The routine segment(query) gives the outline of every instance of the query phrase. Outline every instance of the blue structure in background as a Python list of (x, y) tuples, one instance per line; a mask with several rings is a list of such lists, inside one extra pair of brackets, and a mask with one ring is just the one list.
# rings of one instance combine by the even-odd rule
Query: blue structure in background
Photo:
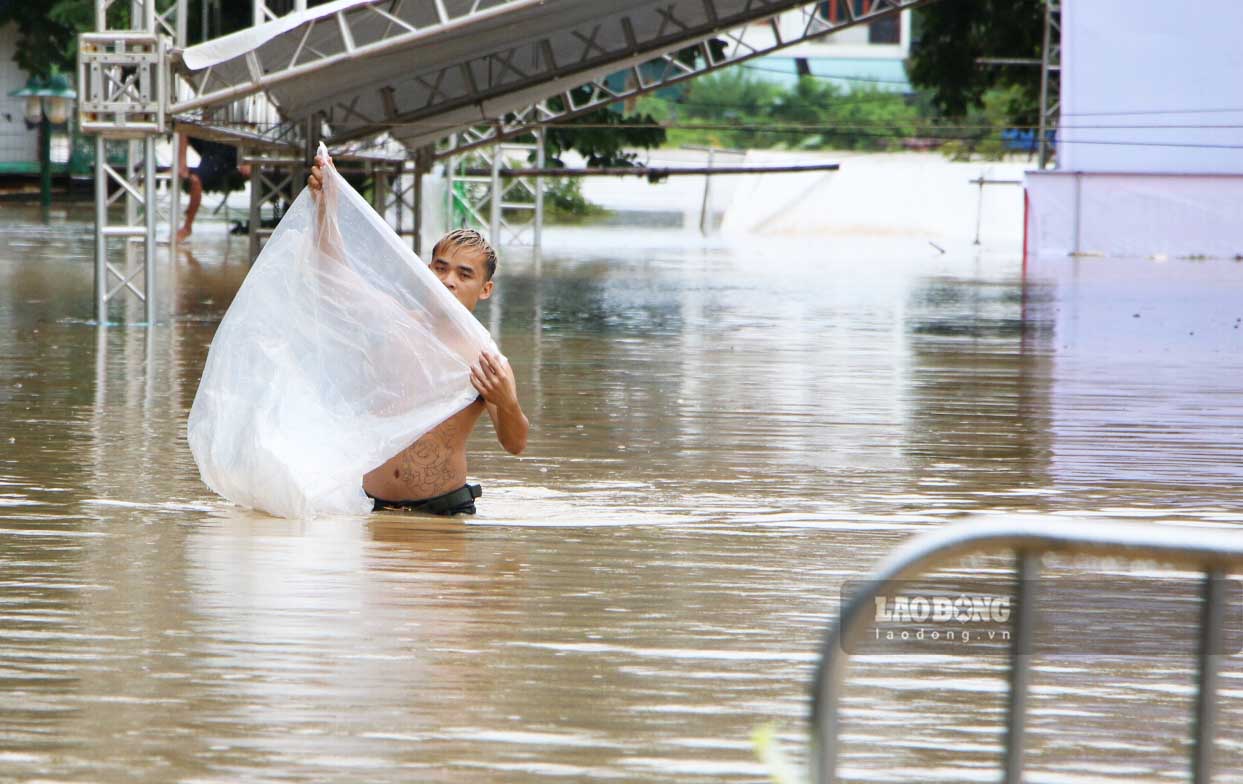
[[(1025, 129), (1011, 128), (1003, 131), (1001, 137), (1004, 149), (1008, 151), (1032, 153), (1036, 152), (1038, 147), (1037, 138), (1037, 131), (1033, 129)], [(1055, 142), (1056, 134), (1051, 128), (1045, 135), (1051, 145)]]

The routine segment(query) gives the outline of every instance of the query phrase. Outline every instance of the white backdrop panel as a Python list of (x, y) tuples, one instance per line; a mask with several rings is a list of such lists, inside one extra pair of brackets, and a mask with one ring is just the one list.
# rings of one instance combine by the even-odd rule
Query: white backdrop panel
[(1203, 0), (1193, 3), (1172, 3), (1167, 0), (1063, 0), (1063, 61), (1059, 169), (1075, 171), (1110, 172), (1243, 173), (1243, 47), (1238, 46), (1243, 24), (1243, 3), (1238, 0)]
[(1234, 258), (1243, 252), (1243, 176), (1157, 175), (1075, 174), (1055, 171), (1029, 172), (1024, 177), (1029, 201), (1027, 232), (1028, 250), (1032, 256), (1055, 256), (1078, 252), (1111, 256), (1144, 257), (1148, 256)]

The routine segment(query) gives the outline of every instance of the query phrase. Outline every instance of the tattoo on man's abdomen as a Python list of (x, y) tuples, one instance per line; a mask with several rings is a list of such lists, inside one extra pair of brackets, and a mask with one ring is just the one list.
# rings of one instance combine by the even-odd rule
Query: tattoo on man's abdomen
[(440, 427), (426, 434), (413, 445), (402, 453), (395, 478), (407, 485), (422, 487), (431, 487), (442, 486), (451, 478), (452, 470), (453, 444), (455, 429), (450, 425)]

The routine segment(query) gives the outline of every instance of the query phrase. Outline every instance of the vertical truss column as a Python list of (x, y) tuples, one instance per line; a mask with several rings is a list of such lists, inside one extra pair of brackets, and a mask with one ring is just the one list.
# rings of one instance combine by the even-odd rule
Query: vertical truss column
[[(304, 167), (301, 159), (291, 157), (262, 156), (239, 158), (242, 162), (250, 165), (250, 202), (248, 224), (249, 246), (249, 260), (252, 264), (259, 254), (262, 244), (273, 232), (273, 226), (278, 222), (288, 204), (292, 202)], [(264, 207), (270, 208), (273, 219), (270, 227), (264, 224)]]
[(488, 148), (476, 148), (468, 154), (447, 158), (449, 197), (449, 211), (448, 220), (450, 228), (468, 226), (487, 229), (493, 246), (528, 246), (538, 253), (542, 237), (544, 178), (540, 176), (512, 177), (505, 172), (512, 168), (544, 167), (543, 128), (533, 130), (534, 142), (503, 142)]
[(386, 209), (387, 195), (390, 186), (390, 182), (393, 178), (387, 166), (373, 162), (368, 166), (372, 189), (372, 207), (387, 221)]
[[(534, 193), (535, 202), (532, 245), (534, 254), (537, 259), (541, 256), (542, 240), (542, 225), (544, 221), (544, 195), (545, 183), (544, 178), (541, 174), (534, 177), (535, 188)], [(535, 167), (541, 171), (546, 167), (545, 146), (545, 128), (541, 125), (535, 132), (536, 139), (535, 144), (536, 156)]]
[[(1040, 100), (1040, 112), (1038, 134), (1039, 168), (1046, 169), (1055, 152), (1055, 144), (1048, 137), (1051, 129), (1056, 136), (1059, 120), (1060, 100), (1061, 34), (1060, 0), (1046, 0), (1041, 67)], [(1053, 84), (1056, 73), (1057, 85)]]
[(424, 187), (424, 176), (431, 171), (434, 159), (434, 145), (425, 145), (416, 151), (413, 170), (410, 176), (410, 187), (412, 194), (411, 203), (414, 249), (416, 254), (422, 255), (424, 246), (423, 237), (426, 230), (425, 221), (426, 216)]
[[(95, 0), (95, 30), (79, 37), (78, 85), (83, 98), (79, 101), (79, 125), (83, 133), (95, 135), (96, 224), (95, 319), (100, 326), (108, 323), (108, 304), (117, 294), (131, 293), (144, 304), (144, 319), (149, 325), (156, 320), (155, 285), (155, 221), (156, 215), (155, 138), (164, 129), (166, 39), (159, 34), (156, 0), (131, 0), (130, 29), (109, 30), (108, 11), (115, 0)], [(126, 164), (119, 171), (108, 162), (106, 139), (130, 139)], [(125, 242), (127, 261), (123, 270), (109, 260), (107, 240), (112, 236)], [(109, 208), (122, 193), (128, 202), (123, 223), (113, 224)], [(141, 263), (136, 260), (138, 250), (130, 245), (142, 244)], [(110, 184), (118, 189), (113, 197), (108, 194)], [(141, 276), (142, 288), (134, 284)]]
[(383, 165), (377, 164), (376, 174), (377, 208), (394, 229), (399, 236), (410, 239), (415, 253), (421, 255), (422, 251), (423, 217), (424, 198), (423, 193), (423, 176), (430, 171), (434, 150), (429, 146), (415, 150), (413, 166), (398, 163)]
[(417, 236), (418, 228), (414, 179), (405, 167), (385, 166), (376, 169), (376, 194), (377, 208), (401, 238), (412, 237), (417, 252), (418, 240)]
[[(167, 204), (165, 214), (169, 235), (170, 257), (176, 258), (177, 234), (181, 221), (181, 180), (180, 171), (183, 164), (180, 147), (181, 133), (174, 132), (171, 136), (171, 165), (166, 175), (159, 178), (167, 184)], [(162, 32), (170, 36), (176, 49), (184, 49), (187, 44), (188, 0), (177, 0), (162, 14), (157, 13), (157, 20)], [(181, 77), (170, 70), (166, 106), (180, 99), (185, 85)]]

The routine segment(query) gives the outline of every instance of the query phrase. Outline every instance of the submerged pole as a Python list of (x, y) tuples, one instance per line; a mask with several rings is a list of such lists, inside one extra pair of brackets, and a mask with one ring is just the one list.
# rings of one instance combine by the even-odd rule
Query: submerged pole
[(156, 281), (155, 272), (157, 211), (156, 206), (156, 180), (155, 135), (148, 134), (143, 140), (144, 162), (144, 191), (143, 202), (145, 230), (144, 249), (144, 312), (146, 325), (153, 325), (156, 320)]
[[(706, 237), (709, 232), (709, 218), (708, 214), (711, 182), (711, 174), (705, 176), (701, 207), (701, 214), (699, 224), (701, 235)], [(708, 148), (707, 167), (709, 170), (713, 169), (715, 154), (715, 149)]]
[[(533, 237), (532, 242), (534, 255), (536, 259), (540, 258), (542, 242), (542, 226), (544, 219), (544, 192), (545, 182), (542, 174), (536, 174), (534, 190), (534, 214)], [(535, 131), (536, 141), (536, 168), (542, 170), (546, 167), (545, 150), (545, 128), (541, 126)]]
[(501, 182), (501, 168), (502, 146), (499, 142), (494, 145), (491, 170), (490, 226), (490, 241), (494, 247), (498, 247), (501, 243), (500, 232), (501, 234), (503, 192)]
[(39, 137), (40, 153), (40, 202), (44, 211), (51, 207), (51, 160), (50, 156), (51, 146), (51, 124), (45, 109), (41, 112)]
[(106, 147), (103, 135), (96, 135), (95, 140), (95, 278), (94, 282), (95, 304), (95, 318), (98, 326), (107, 325), (107, 272), (106, 237), (104, 230), (107, 224), (107, 178), (105, 169), (106, 163)]

